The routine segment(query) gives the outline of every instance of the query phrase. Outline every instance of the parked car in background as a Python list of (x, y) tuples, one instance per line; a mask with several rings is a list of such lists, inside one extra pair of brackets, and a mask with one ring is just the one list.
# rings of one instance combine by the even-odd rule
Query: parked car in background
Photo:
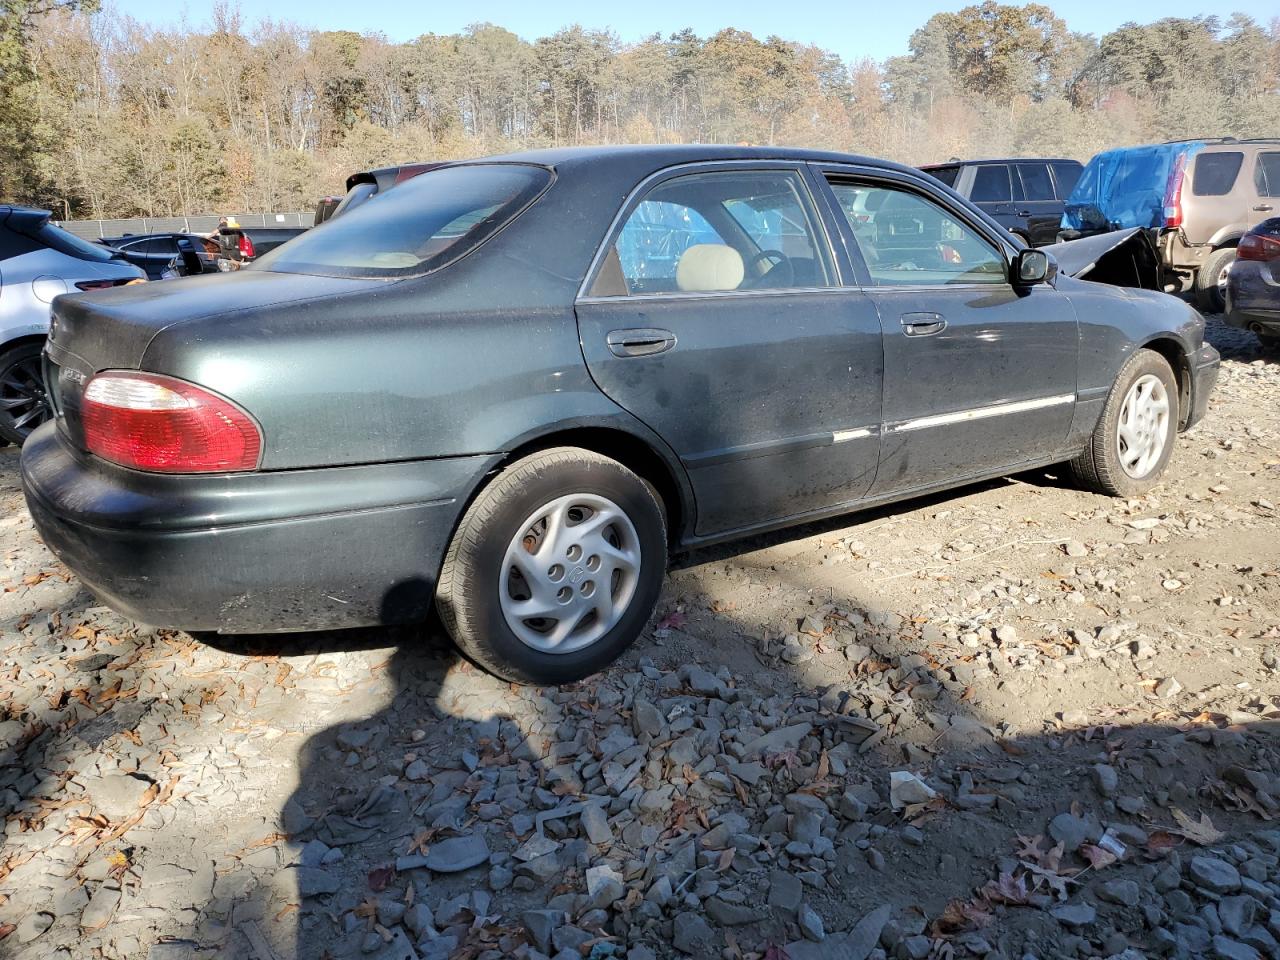
[(1264, 348), (1280, 351), (1280, 217), (1272, 217), (1256, 225), (1241, 238), (1236, 249), (1236, 256), (1228, 272), (1225, 297), (1226, 321), (1229, 325), (1251, 330), (1257, 335)]
[(359, 172), (348, 177), (346, 182), (347, 192), (342, 198), (325, 197), (318, 203), (315, 221), (317, 225), (342, 214), (361, 205), (380, 193), (384, 193), (394, 186), (428, 171), (443, 166), (444, 162), (426, 162), (401, 165)]
[(80, 238), (50, 223), (50, 211), (0, 204), (0, 440), (21, 444), (32, 430), (51, 416), (41, 364), (41, 353), (50, 324), (50, 308), (55, 297), (68, 292), (89, 291), (129, 283), (146, 277), (141, 269), (125, 261), (108, 248)]
[(920, 169), (935, 177), (972, 202), (1012, 233), (1029, 245), (1040, 246), (1056, 242), (1064, 209), (1064, 202), (1071, 192), (1083, 168), (1079, 161), (1062, 158), (1020, 158), (993, 160), (952, 161), (944, 164), (923, 165)]
[(203, 272), (218, 272), (217, 259), (221, 254), (221, 248), (217, 239), (196, 234), (180, 233), (159, 233), (155, 234), (135, 235), (128, 234), (118, 237), (102, 238), (98, 242), (119, 252), (125, 260), (143, 269), (151, 280), (161, 279), (172, 263), (180, 254), (179, 240), (186, 239), (201, 260)]
[(1269, 216), (1280, 204), (1280, 139), (1239, 140), (1226, 138), (1209, 140), (1191, 140), (1116, 149), (1100, 153), (1090, 161), (1067, 202), (1062, 224), (1064, 240), (1130, 227), (1151, 230), (1170, 286), (1195, 292), (1200, 308), (1213, 313), (1224, 309), (1228, 269), (1236, 256), (1237, 244), (1250, 228)]
[[(798, 149), (693, 145), (536, 151), (436, 168), (274, 251), (234, 275), (59, 300), (46, 364), (59, 373), (58, 418), (32, 435), (21, 458), (24, 492), (43, 539), (85, 583), (122, 612), (154, 625), (237, 633), (396, 623), (425, 618), (433, 604), (464, 653), (503, 677), (522, 682), (565, 683), (599, 671), (642, 633), (659, 596), (669, 549), (725, 540), (1063, 460), (1087, 487), (1137, 497), (1161, 480), (1178, 432), (1203, 417), (1219, 363), (1196, 310), (1162, 293), (1090, 283), (1057, 273), (1050, 255), (1017, 242), (995, 221), (918, 170), (867, 158)], [(872, 194), (870, 221), (852, 221), (848, 193)]]
[(219, 255), (225, 263), (219, 265), (224, 268), (237, 269), (300, 235), (309, 228), (303, 227), (243, 227), (233, 219), (219, 226), (218, 235), (220, 250)]
[(331, 218), (338, 205), (342, 202), (343, 197), (339, 196), (326, 196), (317, 201), (313, 219), (313, 226), (317, 226), (325, 222)]

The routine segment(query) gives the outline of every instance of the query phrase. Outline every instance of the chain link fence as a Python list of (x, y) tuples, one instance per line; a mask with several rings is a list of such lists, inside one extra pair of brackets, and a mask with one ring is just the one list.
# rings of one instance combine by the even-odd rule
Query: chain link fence
[[(84, 239), (93, 240), (105, 237), (118, 237), (127, 234), (137, 235), (172, 232), (204, 234), (214, 231), (223, 215), (212, 214), (184, 217), (170, 217), (56, 221), (66, 230)], [(311, 227), (314, 222), (314, 212), (294, 212), (290, 213), (236, 213), (224, 215), (237, 221), (245, 228), (288, 227)]]

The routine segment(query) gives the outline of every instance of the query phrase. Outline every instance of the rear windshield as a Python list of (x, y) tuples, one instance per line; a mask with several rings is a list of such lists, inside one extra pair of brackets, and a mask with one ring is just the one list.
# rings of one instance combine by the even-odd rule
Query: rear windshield
[(954, 187), (956, 179), (960, 169), (960, 166), (942, 166), (928, 168), (924, 171), (950, 187)]
[(1224, 196), (1231, 191), (1243, 162), (1243, 152), (1203, 152), (1196, 158), (1192, 186), (1192, 193), (1197, 196)]
[(408, 276), (427, 272), (463, 256), (505, 225), (549, 184), (552, 175), (544, 168), (520, 164), (477, 164), (442, 168), (413, 178), (378, 200), (351, 209), (257, 259), (252, 268), (278, 272), (372, 278)]
[(78, 259), (99, 262), (111, 261), (116, 256), (113, 250), (96, 243), (92, 243), (47, 222), (28, 234), (34, 239), (55, 250)]

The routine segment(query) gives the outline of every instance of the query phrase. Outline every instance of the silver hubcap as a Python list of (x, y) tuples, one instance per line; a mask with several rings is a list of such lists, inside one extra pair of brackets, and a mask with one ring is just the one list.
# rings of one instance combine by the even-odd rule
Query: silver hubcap
[(1170, 413), (1169, 398), (1163, 380), (1149, 373), (1141, 377), (1132, 385), (1126, 395), (1121, 409), (1117, 437), (1117, 446), (1120, 462), (1126, 474), (1134, 479), (1143, 479), (1153, 470), (1163, 454), (1167, 438)]
[(540, 652), (562, 654), (579, 650), (601, 639), (624, 615), (637, 589), (642, 556), (635, 527), (621, 508), (606, 498), (590, 494), (573, 494), (552, 500), (531, 514), (518, 530), (505, 553), (499, 589), (502, 610), (509, 627), (522, 642)]

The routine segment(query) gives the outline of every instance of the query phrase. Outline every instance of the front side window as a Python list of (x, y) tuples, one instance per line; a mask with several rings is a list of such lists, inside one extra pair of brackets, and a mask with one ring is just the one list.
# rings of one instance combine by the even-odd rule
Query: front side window
[(1260, 152), (1257, 157), (1255, 168), (1254, 178), (1258, 196), (1263, 197), (1280, 197), (1280, 152)]
[(614, 296), (789, 289), (829, 286), (831, 281), (808, 194), (800, 175), (793, 171), (729, 171), (682, 176), (657, 184), (629, 214), (591, 289), (592, 296)]
[[(858, 246), (874, 284), (884, 286), (928, 286), (966, 284), (1001, 284), (1006, 282), (1005, 258), (994, 244), (942, 207), (920, 195), (902, 188), (867, 184), (833, 182), (831, 186), (840, 207), (850, 219)], [(854, 197), (858, 209), (874, 211), (861, 220), (855, 220), (849, 211)]]
[(969, 198), (974, 202), (1006, 202), (1012, 199), (1009, 171), (1007, 165), (999, 164), (997, 165), (981, 165), (976, 167), (974, 180)]
[(1229, 152), (1201, 153), (1195, 160), (1195, 167), (1192, 182), (1192, 191), (1195, 196), (1223, 196), (1231, 191), (1243, 162), (1243, 152)]
[(309, 230), (257, 259), (250, 269), (333, 276), (383, 278), (421, 274), (440, 267), (464, 255), (507, 224), (551, 183), (550, 171), (533, 165), (492, 163), (452, 166), (430, 171), (400, 185), (376, 203), (366, 203)]

